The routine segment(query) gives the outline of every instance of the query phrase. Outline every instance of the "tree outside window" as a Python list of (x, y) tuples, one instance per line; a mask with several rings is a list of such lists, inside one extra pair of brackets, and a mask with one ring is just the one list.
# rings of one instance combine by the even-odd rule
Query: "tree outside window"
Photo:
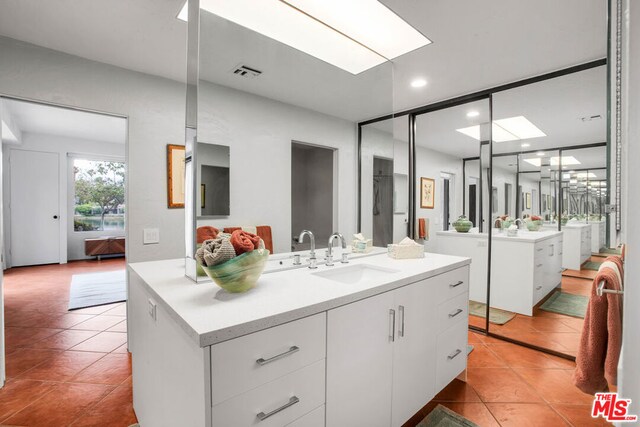
[(79, 159), (74, 159), (75, 198), (74, 221), (74, 231), (91, 231), (124, 230), (125, 194), (124, 178), (125, 174), (124, 162), (98, 161)]

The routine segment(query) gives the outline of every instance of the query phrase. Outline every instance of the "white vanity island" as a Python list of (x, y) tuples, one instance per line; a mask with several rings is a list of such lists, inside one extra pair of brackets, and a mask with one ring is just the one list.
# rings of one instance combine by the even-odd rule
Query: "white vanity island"
[[(533, 307), (561, 283), (563, 238), (561, 232), (553, 231), (545, 231), (531, 232), (520, 229), (516, 237), (509, 237), (495, 229), (492, 237), (491, 276), (491, 307), (531, 316), (533, 311)], [(487, 233), (459, 233), (454, 230), (438, 232), (438, 253), (468, 257), (472, 258), (469, 298), (474, 301), (486, 303), (487, 289), (488, 237)]]
[(469, 259), (435, 254), (416, 260), (393, 260), (383, 254), (352, 260), (349, 264), (321, 265), (315, 271), (307, 268), (263, 274), (255, 288), (245, 294), (230, 294), (211, 283), (195, 284), (184, 277), (184, 260), (173, 260), (131, 264), (129, 286), (130, 346), (133, 356), (133, 387), (135, 411), (142, 427), (177, 426), (305, 426), (400, 426), (466, 368), (467, 347)]

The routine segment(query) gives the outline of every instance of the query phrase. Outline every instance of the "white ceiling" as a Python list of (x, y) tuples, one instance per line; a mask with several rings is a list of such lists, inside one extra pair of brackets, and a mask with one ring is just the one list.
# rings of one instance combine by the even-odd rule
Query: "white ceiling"
[(119, 144), (126, 143), (127, 125), (126, 119), (118, 117), (111, 116), (34, 103), (1, 98), (5, 113), (11, 115), (12, 122), (19, 128), (22, 133), (33, 133), (58, 136), (83, 140)]
[[(448, 98), (600, 58), (606, 56), (606, 2), (602, 0), (457, 0), (381, 0), (435, 43), (398, 58), (390, 71), (386, 65), (354, 77), (297, 51), (284, 53), (287, 49), (268, 40), (251, 43), (261, 37), (239, 28), (203, 28), (201, 39), (211, 47), (209, 58), (202, 64), (201, 75), (208, 80), (350, 120), (360, 120)], [(183, 0), (95, 0), (82, 2), (75, 0), (2, 0), (0, 19), (0, 34), (94, 60), (177, 80), (185, 80), (186, 24), (175, 18)], [(253, 82), (231, 80), (230, 70), (239, 63), (247, 63), (265, 72)], [(414, 77), (424, 77), (429, 83), (425, 88), (413, 89), (408, 84)]]

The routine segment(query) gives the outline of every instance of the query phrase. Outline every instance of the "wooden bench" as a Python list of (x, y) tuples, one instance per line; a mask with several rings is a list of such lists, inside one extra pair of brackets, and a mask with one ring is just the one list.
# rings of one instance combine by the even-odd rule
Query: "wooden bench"
[(103, 255), (125, 255), (125, 237), (100, 237), (98, 238), (85, 239), (85, 254), (88, 256), (96, 256), (99, 261)]

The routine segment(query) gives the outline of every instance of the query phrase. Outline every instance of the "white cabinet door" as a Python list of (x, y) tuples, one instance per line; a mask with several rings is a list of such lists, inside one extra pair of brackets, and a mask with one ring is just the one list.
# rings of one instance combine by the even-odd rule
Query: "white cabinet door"
[(394, 306), (394, 292), (389, 292), (328, 311), (327, 344), (327, 374), (326, 423), (327, 427), (361, 426), (374, 427), (388, 427), (391, 423), (391, 405), (393, 350), (392, 334), (393, 322), (391, 310)]
[(435, 332), (437, 324), (434, 294), (438, 277), (421, 282), (398, 289), (394, 293), (396, 305), (396, 336), (394, 345), (393, 372), (392, 426), (401, 426), (435, 396), (436, 336)]

